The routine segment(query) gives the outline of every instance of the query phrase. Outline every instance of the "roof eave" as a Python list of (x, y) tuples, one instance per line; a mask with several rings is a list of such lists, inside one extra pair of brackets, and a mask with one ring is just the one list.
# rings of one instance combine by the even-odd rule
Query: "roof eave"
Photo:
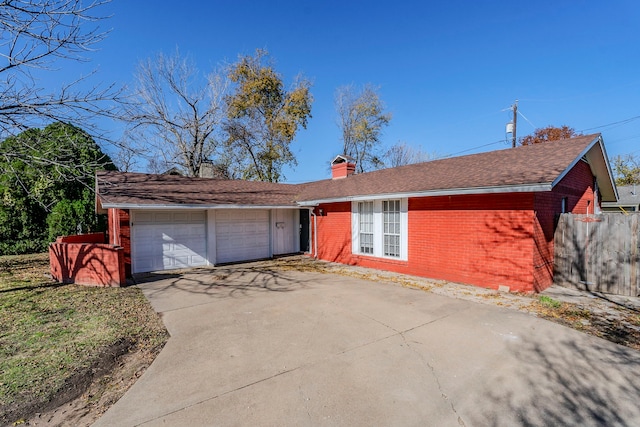
[(113, 208), (122, 209), (145, 210), (196, 210), (219, 209), (298, 209), (299, 205), (253, 205), (231, 204), (147, 204), (125, 203), (115, 203), (103, 202), (102, 207), (106, 209)]
[(427, 197), (459, 195), (482, 194), (533, 192), (551, 191), (552, 187), (551, 183), (535, 183), (528, 184), (505, 186), (479, 187), (431, 190), (412, 192), (403, 192), (379, 194), (349, 196), (333, 198), (299, 201), (299, 206), (315, 206), (319, 204), (368, 200), (374, 200), (394, 198), (404, 198)]
[(608, 201), (617, 201), (618, 196), (612, 172), (601, 135), (598, 135), (569, 165), (553, 182), (551, 186), (555, 187), (583, 157), (586, 159), (597, 182), (603, 202)]

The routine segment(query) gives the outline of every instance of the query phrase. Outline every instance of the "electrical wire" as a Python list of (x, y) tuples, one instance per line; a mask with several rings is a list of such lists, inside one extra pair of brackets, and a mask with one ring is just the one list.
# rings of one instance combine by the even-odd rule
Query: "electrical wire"
[(526, 122), (527, 121), (534, 129), (537, 129), (537, 126), (536, 126), (525, 116), (519, 111), (518, 110), (518, 114), (524, 118)]
[(444, 156), (444, 158), (451, 157), (481, 148), (501, 143), (503, 144), (507, 141), (503, 140), (499, 140), (494, 142), (481, 145), (464, 150), (450, 154), (446, 156)]
[[(636, 120), (640, 119), (640, 115), (622, 120), (598, 126), (590, 128), (583, 129), (579, 131), (580, 133), (592, 130), (600, 129), (613, 126), (620, 126)], [(505, 143), (506, 139), (505, 139), (473, 147), (444, 156), (442, 157), (445, 158), (452, 157), (482, 148), (502, 143)], [(530, 125), (537, 129), (535, 125), (526, 117), (518, 110), (518, 114), (524, 118)], [(632, 139), (637, 138), (634, 136), (626, 139)], [(619, 140), (615, 141), (611, 141), (611, 143), (621, 141)], [(506, 111), (509, 109), (504, 109), (502, 111)]]
[(581, 130), (580, 132), (582, 132), (599, 129), (612, 126), (618, 125), (622, 125), (638, 119), (640, 119), (640, 115), (629, 118), (615, 122), (614, 122), (607, 124), (594, 127)]

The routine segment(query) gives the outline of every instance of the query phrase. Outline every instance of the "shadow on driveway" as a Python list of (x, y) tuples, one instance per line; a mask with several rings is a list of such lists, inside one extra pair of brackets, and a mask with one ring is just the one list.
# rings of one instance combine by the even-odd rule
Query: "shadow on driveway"
[(429, 293), (384, 282), (333, 274), (282, 269), (266, 264), (229, 266), (139, 277), (139, 286), (162, 317), (172, 336), (156, 360), (130, 390), (94, 425), (98, 426), (169, 425), (378, 425), (537, 426), (545, 425), (620, 426), (638, 425), (640, 418), (640, 355), (635, 351), (520, 312)]

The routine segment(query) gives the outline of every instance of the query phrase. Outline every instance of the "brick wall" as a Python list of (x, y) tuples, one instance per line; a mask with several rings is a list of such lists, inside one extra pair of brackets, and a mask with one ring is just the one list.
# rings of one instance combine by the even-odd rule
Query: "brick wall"
[[(351, 202), (341, 202), (343, 203), (324, 204), (315, 208), (314, 212), (317, 216), (318, 238), (318, 258), (325, 260), (347, 264), (354, 264), (351, 254)], [(311, 224), (312, 240), (313, 238), (313, 224)]]
[(594, 178), (587, 163), (579, 161), (555, 187), (551, 192), (537, 193), (535, 197), (534, 248), (534, 291), (541, 291), (550, 286), (553, 282), (554, 244), (554, 233), (558, 215), (561, 213), (563, 197), (567, 199), (566, 211), (576, 214), (586, 214), (588, 209), (589, 213), (594, 213), (594, 201), (593, 184)]
[(108, 241), (110, 244), (123, 247), (124, 253), (124, 264), (126, 277), (131, 277), (131, 243), (130, 238), (131, 234), (130, 225), (130, 214), (129, 210), (117, 209), (112, 208), (108, 210), (108, 222), (109, 226), (108, 233), (109, 238)]
[(533, 252), (531, 242), (533, 231), (533, 193), (500, 194), (449, 196), (409, 199), (409, 273), (429, 277), (493, 288), (507, 286), (514, 291), (530, 291), (532, 287), (532, 264)]
[(331, 168), (332, 170), (332, 179), (346, 178), (346, 177), (354, 174), (356, 169), (356, 163), (343, 162), (341, 163), (333, 164)]
[(101, 243), (94, 243), (100, 237), (105, 238), (102, 233), (95, 235), (87, 235), (69, 236), (58, 238), (56, 242), (50, 244), (49, 248), (50, 262), (50, 271), (53, 277), (59, 282), (98, 286), (121, 286), (125, 285), (124, 251), (122, 247)]
[(514, 291), (533, 291), (533, 274), (532, 270), (533, 250), (532, 240), (533, 230), (533, 193), (512, 193), (505, 194), (431, 197), (409, 199), (409, 212), (408, 261), (377, 258), (351, 254), (351, 204), (347, 202), (321, 205), (316, 210), (316, 214), (322, 209), (324, 215), (318, 217), (318, 254), (320, 259), (385, 270), (494, 288), (504, 284)]
[(89, 234), (62, 236), (57, 238), (56, 242), (61, 243), (107, 243), (105, 233), (91, 233)]

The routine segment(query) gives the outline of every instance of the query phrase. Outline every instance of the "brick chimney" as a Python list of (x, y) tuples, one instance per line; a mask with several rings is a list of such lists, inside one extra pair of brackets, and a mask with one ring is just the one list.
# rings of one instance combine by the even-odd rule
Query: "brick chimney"
[(354, 174), (356, 170), (356, 164), (355, 159), (349, 156), (345, 155), (338, 155), (331, 163), (332, 175), (332, 179), (342, 179)]

